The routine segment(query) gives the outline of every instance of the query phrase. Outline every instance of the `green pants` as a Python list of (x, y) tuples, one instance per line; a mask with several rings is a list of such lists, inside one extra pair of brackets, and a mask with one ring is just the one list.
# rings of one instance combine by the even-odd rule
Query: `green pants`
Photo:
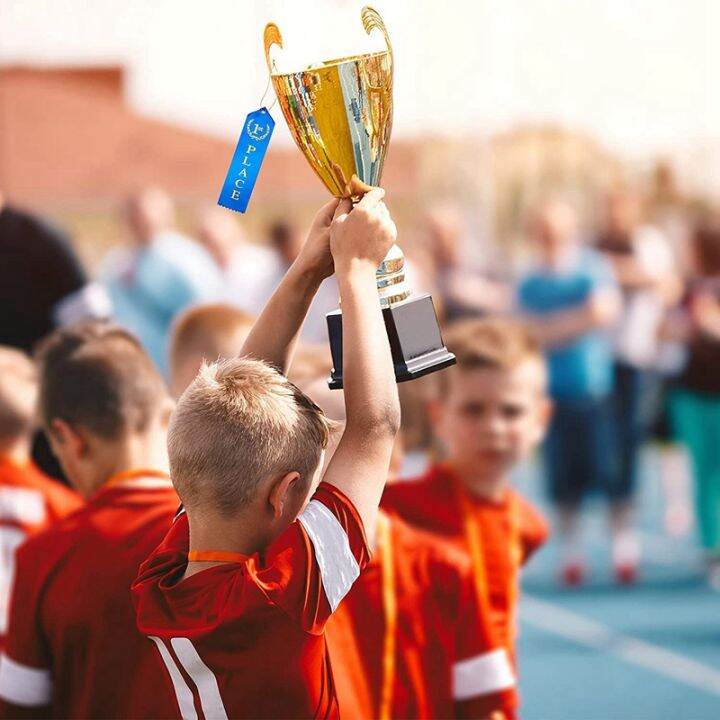
[(672, 393), (670, 400), (671, 420), (675, 436), (688, 448), (692, 461), (695, 483), (696, 515), (698, 521), (702, 546), (713, 554), (720, 553), (720, 397), (706, 396), (684, 390), (677, 390)]

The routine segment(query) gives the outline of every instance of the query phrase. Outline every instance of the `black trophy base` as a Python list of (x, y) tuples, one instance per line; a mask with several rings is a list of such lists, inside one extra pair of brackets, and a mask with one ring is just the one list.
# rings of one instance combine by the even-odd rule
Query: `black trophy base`
[[(399, 305), (382, 309), (392, 354), (397, 382), (412, 380), (455, 364), (455, 356), (447, 350), (442, 339), (431, 296), (427, 293), (413, 297)], [(331, 376), (328, 382), (330, 389), (341, 389), (343, 385), (342, 354), (342, 315), (340, 309), (326, 315), (328, 327), (333, 365)]]

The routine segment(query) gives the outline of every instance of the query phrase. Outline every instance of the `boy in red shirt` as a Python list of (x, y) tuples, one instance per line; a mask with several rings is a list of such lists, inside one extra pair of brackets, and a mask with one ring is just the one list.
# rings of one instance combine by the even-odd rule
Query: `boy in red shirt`
[(329, 621), (326, 632), (342, 716), (346, 720), (373, 718), (489, 718), (499, 711), (509, 718), (513, 716), (514, 673), (504, 648), (495, 646), (487, 631), (478, 607), (469, 557), (450, 544), (410, 526), (398, 518), (380, 512), (376, 528), (374, 554), (372, 560)]
[[(375, 270), (394, 242), (395, 228), (382, 201), (383, 190), (373, 189), (353, 208), (348, 200), (329, 202), (316, 217), (308, 240), (256, 323), (242, 350), (246, 356), (205, 366), (179, 400), (171, 422), (168, 442), (172, 478), (185, 508), (158, 549), (143, 566), (134, 587), (139, 627), (157, 647), (157, 663), (166, 669), (165, 687), (146, 688), (138, 681), (136, 694), (166, 692), (169, 716), (219, 718), (338, 717), (338, 707), (324, 639), (324, 626), (369, 559), (363, 527), (373, 526), (399, 422), (399, 405), (392, 361), (376, 286)], [(343, 315), (345, 399), (349, 421), (318, 488), (329, 423), (320, 409), (284, 376), (294, 344), (317, 287), (334, 269), (341, 294)]]
[(34, 413), (37, 396), (37, 374), (33, 362), (21, 351), (0, 346), (0, 650), (3, 646), (7, 627), (9, 597), (15, 569), (15, 550), (25, 539), (44, 530), (55, 521), (76, 509), (82, 504), (81, 498), (67, 488), (45, 476), (31, 460), (31, 449)]
[(100, 322), (64, 328), (49, 336), (40, 351), (40, 416), (54, 451), (73, 486), (87, 499), (86, 505), (27, 542), (18, 551), (6, 646), (0, 662), (0, 714), (4, 717), (127, 717), (123, 704), (138, 675), (144, 675), (144, 658), (153, 658), (145, 638), (136, 631), (129, 587), (141, 562), (167, 531), (179, 502), (167, 476), (166, 427), (171, 406), (161, 377), (135, 338), (117, 326)]
[(493, 643), (505, 648), (514, 662), (517, 600), (520, 568), (547, 537), (547, 526), (540, 513), (510, 487), (510, 473), (517, 463), (534, 450), (543, 437), (552, 409), (546, 393), (546, 370), (540, 348), (520, 325), (510, 320), (491, 319), (464, 322), (449, 333), (448, 346), (457, 357), (457, 366), (438, 376), (439, 392), (430, 407), (435, 435), (445, 449), (444, 462), (433, 465), (423, 478), (388, 486), (383, 497), (383, 506), (412, 524), (448, 538), (470, 553), (478, 604)]

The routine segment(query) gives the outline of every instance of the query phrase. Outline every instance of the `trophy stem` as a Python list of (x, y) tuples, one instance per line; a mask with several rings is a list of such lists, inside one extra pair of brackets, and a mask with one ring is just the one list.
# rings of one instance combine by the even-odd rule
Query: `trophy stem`
[(395, 305), (409, 298), (412, 292), (406, 281), (405, 274), (405, 260), (403, 252), (398, 245), (394, 244), (376, 271), (376, 279), (381, 306), (385, 308)]

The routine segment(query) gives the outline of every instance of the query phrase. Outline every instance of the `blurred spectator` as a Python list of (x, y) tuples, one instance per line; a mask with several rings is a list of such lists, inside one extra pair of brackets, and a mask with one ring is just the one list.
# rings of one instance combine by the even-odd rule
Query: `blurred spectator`
[(551, 498), (558, 510), (560, 540), (564, 544), (563, 579), (568, 585), (580, 584), (584, 575), (584, 563), (577, 534), (580, 504), (588, 489), (600, 487), (608, 494), (611, 504), (615, 540), (625, 530), (613, 484), (614, 473), (613, 422), (609, 400), (613, 386), (612, 344), (607, 330), (617, 319), (620, 301), (612, 268), (597, 251), (582, 246), (578, 235), (575, 211), (559, 199), (543, 203), (536, 211), (531, 230), (538, 254), (538, 265), (522, 278), (518, 290), (518, 303), (546, 350), (550, 373), (550, 392), (556, 409), (545, 446), (545, 457)]
[(126, 218), (131, 235), (130, 246), (111, 250), (103, 262), (99, 276), (110, 292), (116, 320), (134, 333), (140, 340), (158, 367), (166, 374), (167, 342), (170, 325), (175, 315), (188, 305), (202, 301), (216, 299), (222, 293), (222, 279), (218, 268), (210, 254), (202, 246), (175, 230), (175, 213), (172, 199), (160, 188), (145, 188), (130, 198), (126, 207)]
[(272, 249), (249, 242), (231, 211), (213, 205), (201, 215), (198, 228), (198, 238), (213, 257), (222, 272), (225, 286), (223, 298), (239, 308), (253, 315), (259, 314), (272, 293), (282, 274), (283, 260)]
[(709, 579), (712, 586), (720, 591), (720, 374), (718, 370), (720, 366), (720, 219), (716, 218), (714, 222), (701, 225), (694, 235), (694, 252), (696, 276), (689, 284), (684, 304), (684, 334), (689, 343), (689, 355), (687, 365), (679, 378), (671, 399), (671, 416), (675, 432), (688, 448), (691, 456), (696, 487), (696, 509), (702, 545), (707, 554)]
[(15, 551), (25, 539), (46, 529), (51, 523), (78, 508), (82, 503), (79, 496), (45, 476), (32, 462), (30, 453), (34, 424), (35, 406), (38, 393), (38, 382), (35, 366), (25, 354), (15, 349), (0, 346), (0, 650), (3, 646), (7, 629), (10, 590), (15, 571)]
[(251, 329), (254, 321), (253, 317), (239, 308), (221, 303), (193, 306), (177, 317), (172, 327), (169, 352), (171, 394), (177, 399), (194, 379), (204, 361), (214, 362), (220, 358), (230, 358), (239, 354), (243, 344)]
[(684, 196), (679, 188), (675, 171), (670, 161), (661, 160), (654, 167), (647, 200), (647, 214), (652, 223), (665, 235), (672, 250), (677, 269), (680, 275), (686, 275), (691, 265), (691, 242), (689, 242), (693, 230), (691, 220), (692, 214), (690, 210), (694, 202), (691, 198)]
[(613, 550), (615, 566), (631, 580), (639, 559), (638, 541), (626, 530), (630, 525), (633, 491), (637, 478), (641, 447), (648, 435), (659, 406), (660, 380), (659, 372), (660, 349), (660, 327), (667, 309), (678, 300), (680, 285), (675, 273), (672, 249), (666, 239), (655, 227), (642, 223), (642, 203), (640, 197), (632, 192), (622, 191), (610, 195), (607, 200), (605, 225), (598, 238), (597, 247), (612, 265), (622, 293), (623, 311), (615, 328), (615, 384), (613, 393), (615, 444), (619, 460), (613, 493), (617, 535)]
[(0, 306), (2, 310), (2, 321), (0, 325), (0, 343), (29, 352), (35, 344), (56, 326), (86, 319), (107, 317), (110, 312), (110, 303), (102, 288), (90, 282), (68, 239), (60, 232), (37, 217), (10, 206), (0, 192)]
[[(98, 319), (108, 317), (111, 312), (111, 304), (107, 294), (100, 284), (90, 282), (71, 244), (65, 235), (36, 216), (17, 209), (7, 203), (0, 190), (0, 305), (2, 316), (0, 323), (0, 343), (28, 352), (55, 327), (86, 319)], [(50, 450), (46, 437), (41, 431), (37, 433), (32, 455), (43, 471), (54, 477), (61, 478), (62, 472)]]
[(435, 208), (427, 217), (428, 246), (435, 283), (442, 300), (442, 305), (446, 319), (450, 321), (466, 316), (508, 311), (512, 303), (512, 292), (509, 285), (486, 276), (478, 271), (476, 263), (471, 265), (465, 262), (461, 255), (462, 248), (461, 225), (457, 211), (452, 207), (444, 206)]

